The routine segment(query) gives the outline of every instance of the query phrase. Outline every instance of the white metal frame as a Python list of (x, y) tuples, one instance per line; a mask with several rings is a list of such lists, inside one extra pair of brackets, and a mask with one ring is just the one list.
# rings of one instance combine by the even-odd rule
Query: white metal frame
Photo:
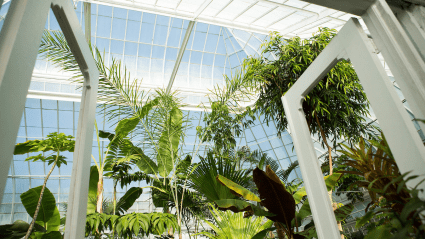
[[(419, 27), (414, 30), (411, 24), (414, 19), (409, 11), (401, 10), (398, 15), (400, 16), (401, 22), (397, 19), (393, 12), (385, 0), (377, 0), (374, 4), (373, 3), (362, 17), (368, 28), (378, 49), (381, 51), (389, 67), (406, 98), (416, 118), (425, 119), (425, 82), (424, 78), (425, 74), (425, 64), (418, 50), (419, 48), (425, 53), (425, 45), (420, 45), (425, 42), (424, 35), (419, 34), (424, 31)], [(410, 32), (410, 34), (419, 44), (417, 49), (409, 36), (403, 28), (402, 22)]]
[[(320, 239), (339, 239), (340, 235), (330, 201), (316, 155), (302, 107), (302, 103), (305, 97), (334, 66), (341, 60), (351, 60), (382, 129), (385, 134), (396, 161), (402, 173), (411, 171), (415, 175), (425, 175), (425, 149), (417, 132), (400, 100), (379, 59), (374, 46), (363, 30), (357, 19), (351, 18), (337, 35), (286, 94), (282, 99), (300, 166), (317, 231)], [(415, 186), (418, 181), (410, 181), (409, 186)]]
[(11, 4), (0, 35), (0, 131), (0, 149), (2, 153), (0, 161), (0, 197), (1, 199), (6, 183), (8, 172), (13, 156), (14, 147), (31, 79), (32, 72), (35, 64), (41, 39), (44, 29), (49, 10), (52, 9), (85, 78), (82, 95), (77, 132), (69, 197), (66, 225), (65, 238), (84, 238), (84, 233), (88, 191), (89, 172), (91, 157), (94, 121), (95, 115), (99, 73), (88, 45), (84, 38), (84, 34), (80, 26), (71, 1), (65, 0), (52, 0), (48, 1), (30, 0), (14, 0)]

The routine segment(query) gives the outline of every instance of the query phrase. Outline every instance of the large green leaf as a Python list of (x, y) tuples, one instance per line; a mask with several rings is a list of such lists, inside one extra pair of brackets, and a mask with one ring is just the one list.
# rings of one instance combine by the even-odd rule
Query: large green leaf
[(115, 138), (123, 138), (127, 136), (131, 131), (135, 129), (140, 120), (138, 117), (134, 117), (125, 119), (119, 121), (115, 129)]
[(62, 234), (58, 231), (51, 231), (51, 232), (44, 234), (41, 236), (41, 239), (58, 239), (62, 238)]
[(34, 145), (34, 143), (37, 143), (41, 141), (39, 140), (30, 140), (32, 141), (27, 141), (23, 143), (20, 143), (16, 144), (14, 151), (14, 155), (20, 155), (32, 152), (36, 152), (39, 150), (35, 149), (32, 149)]
[(177, 160), (177, 154), (180, 140), (181, 136), (182, 121), (183, 115), (181, 110), (175, 107), (176, 108), (171, 109), (170, 114), (169, 120), (163, 124), (165, 124), (163, 132), (162, 132), (158, 142), (158, 153), (157, 157), (158, 165), (158, 170), (161, 177), (167, 177), (173, 169), (174, 164)]
[(379, 226), (368, 232), (364, 239), (386, 239), (391, 238), (391, 231), (392, 227), (387, 224)]
[(261, 202), (261, 199), (256, 195), (250, 191), (241, 186), (226, 178), (220, 175), (219, 174), (216, 178), (219, 182), (225, 186), (226, 186), (238, 195), (246, 199), (247, 200), (252, 201)]
[(99, 175), (98, 170), (96, 166), (91, 166), (90, 171), (89, 190), (88, 195), (87, 214), (91, 214), (95, 212), (96, 210), (96, 204), (95, 202), (97, 198), (97, 190), (99, 178)]
[(117, 208), (120, 213), (125, 213), (134, 203), (140, 196), (143, 192), (143, 189), (138, 187), (131, 187), (120, 199), (117, 204), (118, 206), (119, 204), (119, 208)]
[(297, 193), (293, 194), (294, 200), (295, 200), (295, 204), (296, 204), (300, 203), (303, 197), (307, 195), (305, 187), (303, 187), (297, 191), (295, 192)]
[(158, 167), (154, 161), (144, 154), (139, 154), (134, 156), (138, 158), (137, 159), (136, 164), (140, 170), (147, 174), (156, 174), (158, 171)]
[[(56, 203), (54, 195), (50, 191), (46, 186), (43, 195), (40, 207), (36, 221), (47, 223), (52, 217), (55, 211), (56, 207)], [(25, 192), (20, 196), (22, 202), (28, 214), (32, 217), (34, 216), (40, 196), (41, 191), (43, 186), (32, 188)]]
[(339, 208), (334, 211), (335, 215), (337, 221), (341, 221), (345, 220), (346, 217), (351, 214), (354, 208), (355, 207), (351, 204), (347, 204)]
[(60, 226), (61, 224), (61, 220), (59, 211), (57, 207), (56, 206), (53, 215), (47, 223), (46, 228), (47, 232), (59, 231)]
[(334, 173), (331, 175), (325, 176), (324, 178), (326, 186), (328, 191), (333, 190), (336, 184), (341, 177), (343, 175), (340, 173)]
[(267, 208), (269, 212), (274, 214), (277, 216), (266, 217), (276, 222), (280, 222), (285, 224), (288, 228), (291, 226), (291, 222), (295, 216), (295, 201), (291, 194), (287, 191), (274, 172), (268, 166), (265, 172), (257, 168), (253, 171), (253, 178), (259, 192), (261, 200), (261, 204)]
[(272, 228), (265, 229), (259, 232), (250, 239), (264, 239), (267, 235), (267, 233), (272, 231), (276, 230), (276, 227), (272, 227)]
[(216, 204), (220, 210), (230, 210), (236, 213), (239, 212), (251, 210), (251, 203), (244, 201), (236, 199), (222, 199), (224, 200), (219, 200), (215, 201)]
[(312, 214), (308, 199), (303, 203), (303, 204), (299, 211), (298, 210), (297, 217), (298, 223), (301, 223), (303, 219), (311, 215)]

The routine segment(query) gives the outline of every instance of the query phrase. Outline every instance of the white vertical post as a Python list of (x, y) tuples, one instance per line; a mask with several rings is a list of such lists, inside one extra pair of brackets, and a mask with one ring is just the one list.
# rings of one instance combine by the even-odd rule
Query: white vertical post
[(77, 61), (84, 76), (85, 80), (83, 86), (79, 117), (77, 130), (76, 143), (74, 152), (73, 163), (66, 221), (65, 234), (65, 239), (77, 239), (84, 238), (86, 218), (90, 169), (94, 124), (96, 109), (97, 94), (99, 73), (80, 25), (71, 3), (66, 0), (56, 0), (57, 4), (52, 3), (52, 9)]
[(425, 119), (425, 82), (424, 78), (425, 74), (425, 63), (412, 42), (388, 5), (385, 0), (376, 0), (362, 17), (368, 28), (378, 49), (381, 51), (404, 95), (416, 118)]
[[(350, 19), (336, 36), (285, 95), (282, 99), (300, 165), (301, 171), (318, 233), (319, 239), (336, 239), (340, 237), (331, 205), (308, 128), (302, 106), (303, 99), (331, 69), (342, 59), (351, 60), (372, 106), (394, 156), (401, 173), (412, 171), (412, 175), (425, 175), (425, 149), (405, 109), (400, 101), (396, 92), (378, 58), (374, 48), (364, 32), (357, 19)], [(408, 187), (416, 186), (419, 179), (408, 182)], [(421, 188), (425, 188), (424, 184)]]
[(0, 35), (0, 133), (0, 150), (2, 154), (0, 160), (0, 199), (3, 194), (12, 157), (17, 134), (30, 82), (46, 20), (51, 6), (70, 48), (85, 78), (74, 155), (74, 160), (69, 198), (65, 238), (79, 239), (84, 237), (86, 210), (87, 205), (89, 172), (90, 166), (95, 112), (99, 73), (88, 46), (71, 2), (67, 0), (40, 1), (36, 0), (16, 0), (11, 2), (10, 8)]
[(34, 68), (39, 47), (50, 5), (50, 1), (36, 1), (34, 0), (22, 1), (15, 0), (10, 3), (11, 5), (0, 34), (0, 136), (0, 199), (2, 198), (11, 162), (13, 157), (14, 147), (19, 128), (28, 90), (29, 89), (32, 73)]
[(338, 61), (336, 57), (341, 51), (336, 38), (340, 37), (338, 34), (319, 56), (309, 67), (285, 95), (282, 99), (285, 112), (299, 163), (302, 176), (311, 208), (314, 221), (319, 239), (340, 239), (341, 237), (333, 210), (316, 153), (307, 124), (302, 106), (303, 99), (329, 71), (335, 66)]

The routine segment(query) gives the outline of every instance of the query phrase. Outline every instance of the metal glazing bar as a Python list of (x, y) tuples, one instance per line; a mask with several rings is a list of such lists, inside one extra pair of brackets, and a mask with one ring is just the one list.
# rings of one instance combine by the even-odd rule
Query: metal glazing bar
[(1, 199), (6, 185), (7, 177), (11, 162), (13, 158), (14, 147), (26, 100), (26, 96), (30, 85), (32, 72), (35, 64), (42, 35), (49, 10), (50, 2), (46, 1), (12, 1), (2, 29), (0, 33), (0, 103), (0, 136), (0, 151), (2, 155), (0, 159), (0, 197)]
[(187, 29), (177, 57), (176, 62), (173, 69), (166, 92), (168, 93), (170, 92), (172, 87), (177, 73), (182, 59), (184, 53), (190, 37), (195, 21), (190, 21)]

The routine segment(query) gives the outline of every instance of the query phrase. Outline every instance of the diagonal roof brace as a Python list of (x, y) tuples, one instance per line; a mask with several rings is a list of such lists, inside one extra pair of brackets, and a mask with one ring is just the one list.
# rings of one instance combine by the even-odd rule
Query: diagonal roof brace
[(180, 65), (183, 55), (186, 49), (187, 44), (193, 28), (195, 21), (190, 21), (187, 29), (177, 57), (176, 62), (173, 69), (168, 85), (166, 91), (167, 93), (171, 92), (171, 89), (173, 85), (174, 81)]

